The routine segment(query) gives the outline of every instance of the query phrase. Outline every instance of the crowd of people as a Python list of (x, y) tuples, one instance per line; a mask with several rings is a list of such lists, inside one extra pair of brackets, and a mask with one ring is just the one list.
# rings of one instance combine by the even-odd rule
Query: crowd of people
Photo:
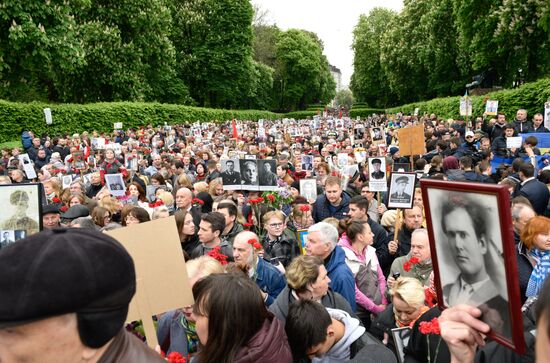
[[(24, 205), (19, 215), (0, 218), (0, 362), (152, 362), (164, 360), (124, 328), (128, 306), (135, 291), (135, 274), (131, 258), (117, 242), (102, 232), (173, 216), (196, 303), (156, 316), (159, 350), (164, 354), (177, 353), (195, 362), (398, 362), (487, 362), (544, 361), (548, 355), (550, 332), (550, 211), (550, 155), (537, 149), (539, 133), (548, 133), (540, 113), (528, 120), (526, 110), (517, 110), (516, 119), (509, 123), (504, 115), (476, 118), (471, 125), (461, 120), (445, 120), (433, 115), (373, 115), (365, 119), (318, 117), (309, 120), (243, 121), (143, 127), (104, 133), (91, 130), (71, 135), (36, 135), (29, 131), (22, 132), (22, 148), (3, 149), (0, 164), (0, 189), (33, 183), (41, 184), (39, 221), (25, 215), (29, 197), (20, 190), (12, 191), (9, 199), (14, 208)], [(390, 193), (374, 191), (370, 182), (388, 182), (397, 165), (428, 179), (504, 185), (510, 196), (510, 217), (514, 230), (518, 288), (527, 353), (521, 354), (484, 337), (490, 329), (511, 330), (509, 316), (497, 327), (486, 323), (487, 311), (478, 305), (456, 304), (442, 311), (438, 302), (426, 216), (426, 203), (417, 184), (413, 195), (404, 193), (408, 178), (397, 179), (396, 199), (413, 201), (404, 211), (387, 207)], [(486, 248), (475, 224), (484, 224), (471, 209), (481, 210), (472, 200), (471, 207), (455, 204), (442, 209), (443, 229), (456, 254), (465, 261), (457, 286), (471, 288), (470, 297), (491, 285), (491, 277), (469, 268)], [(423, 125), (425, 152), (418, 155), (400, 155), (399, 129)], [(410, 328), (410, 338), (403, 343), (394, 336), (395, 328)], [(523, 134), (522, 147), (510, 147), (505, 139)], [(469, 222), (481, 245), (468, 245)], [(438, 320), (437, 334), (426, 334), (423, 327)]]

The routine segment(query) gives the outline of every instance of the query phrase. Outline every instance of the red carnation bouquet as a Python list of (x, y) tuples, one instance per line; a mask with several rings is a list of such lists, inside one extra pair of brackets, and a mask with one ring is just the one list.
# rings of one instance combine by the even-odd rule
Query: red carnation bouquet
[(223, 265), (227, 265), (228, 263), (227, 261), (228, 257), (222, 253), (221, 252), (221, 247), (219, 246), (217, 246), (207, 253), (207, 255), (215, 259), (221, 263)]
[(255, 239), (253, 238), (248, 240), (248, 244), (249, 244), (253, 247), (256, 252), (261, 251), (263, 248), (261, 244)]
[(204, 201), (198, 198), (193, 198), (192, 203), (193, 206), (198, 207), (204, 205)]
[(420, 263), (420, 261), (417, 257), (413, 256), (408, 261), (403, 264), (403, 269), (407, 272), (408, 272), (416, 265)]
[(434, 354), (433, 361), (437, 361), (437, 357), (442, 338), (440, 337), (441, 332), (437, 316), (430, 321), (426, 321), (420, 322), (419, 326), (419, 330), (421, 334), (426, 335), (427, 344), (428, 350), (428, 362), (431, 363), (430, 340), (427, 335), (433, 334), (434, 335), (439, 335), (439, 340)]

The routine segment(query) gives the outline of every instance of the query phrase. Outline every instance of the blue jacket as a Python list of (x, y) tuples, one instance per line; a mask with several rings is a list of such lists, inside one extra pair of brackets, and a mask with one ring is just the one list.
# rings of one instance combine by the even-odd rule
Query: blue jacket
[(324, 264), (331, 282), (330, 285), (333, 290), (343, 296), (349, 303), (354, 313), (356, 310), (355, 287), (355, 280), (352, 272), (345, 262), (345, 253), (340, 246), (336, 246), (330, 256), (326, 259)]
[(286, 280), (284, 276), (278, 269), (262, 258), (258, 258), (258, 263), (256, 269), (256, 283), (260, 289), (264, 292), (268, 294), (266, 302), (266, 306), (270, 306), (275, 300), (281, 291), (285, 288), (286, 284)]
[(331, 212), (329, 207), (330, 203), (326, 197), (324, 193), (318, 197), (316, 201), (313, 205), (312, 216), (316, 223), (320, 222), (327, 218), (332, 217), (340, 220), (344, 218), (344, 214), (349, 212), (349, 202), (351, 198), (346, 192), (342, 192), (342, 200), (339, 206), (335, 208), (334, 212)]

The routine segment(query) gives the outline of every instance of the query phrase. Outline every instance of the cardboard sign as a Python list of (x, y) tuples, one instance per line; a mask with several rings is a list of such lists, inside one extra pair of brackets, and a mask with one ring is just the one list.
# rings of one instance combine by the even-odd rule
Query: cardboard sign
[(153, 323), (152, 316), (189, 305), (194, 303), (192, 292), (187, 273), (174, 217), (163, 218), (106, 232), (121, 243), (131, 255), (135, 265), (137, 285), (136, 294), (130, 304), (127, 321), (142, 320), (148, 344), (153, 350), (158, 343), (155, 329)]
[(424, 140), (424, 129), (423, 125), (417, 125), (409, 127), (403, 128), (398, 130), (397, 136), (399, 143), (399, 147), (400, 155), (405, 156), (425, 154), (426, 152), (425, 144)]
[(486, 103), (486, 107), (485, 111), (486, 115), (496, 115), (498, 111), (498, 100), (488, 100)]
[(114, 123), (114, 129), (117, 130), (121, 130), (123, 127), (123, 123), (121, 122), (118, 122)]

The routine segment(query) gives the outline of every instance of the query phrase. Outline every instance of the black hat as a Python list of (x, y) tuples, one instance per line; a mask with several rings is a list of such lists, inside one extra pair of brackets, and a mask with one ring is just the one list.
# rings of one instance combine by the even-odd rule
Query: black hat
[(371, 164), (380, 164), (382, 163), (380, 159), (378, 158), (376, 158), (372, 160)]
[(58, 204), (52, 203), (44, 206), (43, 205), (42, 212), (42, 216), (44, 216), (48, 214), (60, 214), (60, 209)]
[(88, 207), (85, 206), (80, 204), (76, 204), (69, 208), (66, 212), (61, 214), (61, 217), (65, 219), (76, 219), (76, 218), (89, 216), (89, 211)]
[(131, 257), (121, 244), (108, 235), (96, 231), (77, 228), (46, 230), (21, 240), (0, 250), (0, 328), (19, 325), (47, 318), (76, 312), (80, 337), (85, 345), (94, 348), (102, 347), (120, 331), (126, 318), (129, 304), (135, 292), (136, 282), (134, 265)]
[(408, 184), (409, 180), (409, 178), (405, 176), (401, 176), (396, 179), (396, 183), (404, 183)]

